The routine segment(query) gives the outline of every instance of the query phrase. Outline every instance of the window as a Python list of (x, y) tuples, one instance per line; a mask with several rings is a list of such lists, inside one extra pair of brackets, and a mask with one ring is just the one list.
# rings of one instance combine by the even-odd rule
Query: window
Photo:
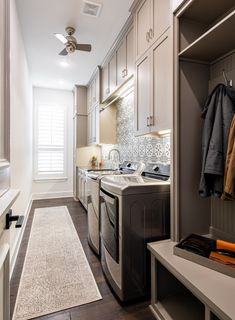
[(66, 149), (67, 145), (66, 128), (67, 110), (65, 106), (57, 106), (37, 105), (35, 112), (35, 135), (34, 166), (34, 175), (35, 179), (53, 179), (66, 178), (67, 170), (67, 161), (66, 156), (67, 154)]

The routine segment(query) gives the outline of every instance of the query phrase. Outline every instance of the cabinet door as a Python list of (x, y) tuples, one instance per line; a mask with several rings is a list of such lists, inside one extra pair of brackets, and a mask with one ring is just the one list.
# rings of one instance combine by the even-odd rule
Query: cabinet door
[(85, 115), (77, 115), (75, 118), (74, 126), (75, 124), (76, 126), (76, 134), (75, 132), (76, 138), (76, 148), (85, 147), (87, 144), (87, 136), (88, 132), (87, 123), (87, 116)]
[(126, 78), (132, 76), (134, 73), (134, 29), (133, 26), (127, 34), (126, 39), (126, 45), (127, 63), (127, 67)]
[(96, 105), (98, 103), (100, 103), (100, 79), (99, 70), (95, 78), (95, 101)]
[(102, 86), (102, 101), (105, 101), (107, 97), (108, 97), (110, 92), (109, 79), (109, 63), (108, 63), (104, 65), (102, 69), (102, 84), (101, 82)]
[(136, 36), (136, 60), (140, 58), (147, 50), (149, 48), (150, 44), (149, 30), (151, 29), (152, 21), (151, 16), (152, 18), (151, 9), (151, 0), (146, 0), (142, 1), (139, 7), (136, 12), (135, 18)]
[(170, 0), (150, 0), (152, 1), (153, 15), (153, 25), (151, 29), (150, 30), (150, 37), (153, 38), (153, 41), (156, 41), (167, 29), (170, 25)]
[(92, 106), (91, 90), (91, 85), (90, 84), (87, 88), (87, 111), (90, 111)]
[(97, 106), (94, 106), (91, 112), (91, 137), (92, 135), (91, 142), (93, 144), (98, 144), (99, 142), (99, 105), (95, 105)]
[(110, 94), (111, 94), (116, 90), (117, 86), (117, 68), (116, 55), (116, 51), (115, 53), (111, 59), (109, 63), (109, 78), (110, 90)]
[(92, 118), (92, 112), (90, 111), (88, 112), (87, 123), (87, 139), (88, 145), (92, 143), (92, 120), (91, 122)]
[(171, 129), (172, 100), (173, 91), (172, 88), (172, 71), (173, 67), (172, 62), (172, 51), (171, 42), (169, 36), (169, 31), (163, 35), (165, 36), (160, 38), (158, 42), (154, 48), (152, 54), (153, 84), (152, 89), (153, 87), (152, 97), (153, 95), (153, 103), (151, 109), (151, 131), (157, 131), (162, 130)]
[(91, 128), (92, 136), (92, 143), (95, 143), (96, 141), (96, 119), (95, 108), (93, 108), (91, 112), (91, 122), (92, 130)]
[(91, 84), (91, 105), (93, 106), (96, 102), (96, 78), (94, 78)]
[(136, 68), (135, 101), (135, 127), (136, 135), (139, 135), (147, 133), (150, 131), (149, 125), (150, 105), (151, 101), (150, 96), (150, 78), (151, 80), (150, 74), (151, 70), (150, 69), (150, 58), (148, 53), (137, 63)]
[(126, 42), (126, 37), (124, 37), (117, 51), (117, 85), (119, 86), (125, 81), (125, 77), (127, 66), (127, 59)]

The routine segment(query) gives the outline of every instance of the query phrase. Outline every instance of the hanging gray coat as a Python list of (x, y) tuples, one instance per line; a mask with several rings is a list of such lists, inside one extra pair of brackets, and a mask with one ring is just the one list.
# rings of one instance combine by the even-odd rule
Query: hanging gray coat
[(235, 109), (235, 92), (229, 88), (222, 84), (217, 85), (208, 98), (202, 113), (202, 117), (205, 118), (202, 141), (202, 169), (199, 190), (199, 194), (204, 197), (212, 196), (219, 197), (223, 194), (224, 175), (225, 163), (228, 140), (228, 135)]

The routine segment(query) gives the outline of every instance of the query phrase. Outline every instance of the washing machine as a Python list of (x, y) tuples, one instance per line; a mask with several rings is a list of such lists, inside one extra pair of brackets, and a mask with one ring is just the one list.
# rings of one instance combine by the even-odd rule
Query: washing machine
[(146, 243), (166, 239), (170, 237), (170, 166), (159, 164), (149, 164), (141, 175), (123, 176), (109, 176), (103, 177), (101, 181), (100, 196), (101, 205), (100, 210), (101, 262), (102, 268), (107, 280), (119, 299), (122, 301), (126, 301), (150, 295), (150, 257)]

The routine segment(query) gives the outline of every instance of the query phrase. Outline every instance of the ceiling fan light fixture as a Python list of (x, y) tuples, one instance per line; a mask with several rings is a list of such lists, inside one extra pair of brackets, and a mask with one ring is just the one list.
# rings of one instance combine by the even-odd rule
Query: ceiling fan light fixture
[(54, 32), (55, 37), (63, 43), (66, 44), (67, 42), (67, 40), (65, 36), (61, 34), (55, 33)]

